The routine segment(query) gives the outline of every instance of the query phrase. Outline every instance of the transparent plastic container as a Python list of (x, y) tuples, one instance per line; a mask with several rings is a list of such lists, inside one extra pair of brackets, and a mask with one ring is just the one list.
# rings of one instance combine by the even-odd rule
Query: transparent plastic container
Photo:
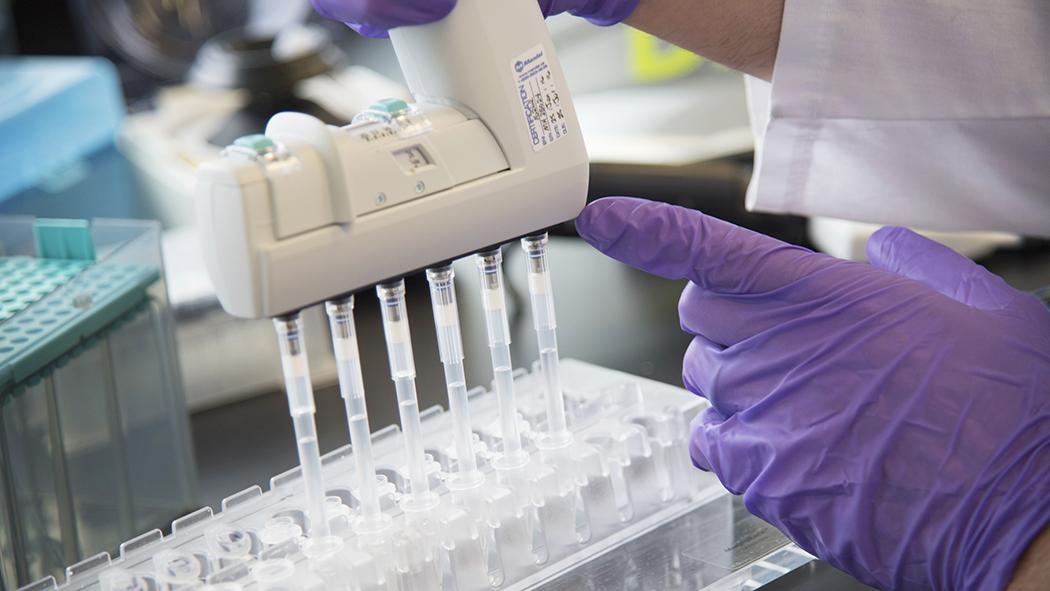
[(408, 458), (396, 425), (371, 434), (386, 528), (360, 527), (357, 472), (349, 445), (322, 457), (329, 536), (313, 537), (307, 533), (308, 504), (298, 468), (272, 477), (266, 493), (258, 485), (225, 498), (218, 512), (207, 506), (173, 522), (169, 536), (156, 529), (122, 544), (117, 555), (101, 554), (70, 567), (63, 583), (49, 577), (25, 589), (114, 590), (179, 588), (264, 590), (303, 591), (463, 591), (545, 589), (716, 591), (753, 589), (812, 560), (777, 531), (747, 512), (740, 500), (728, 494), (715, 477), (692, 468), (688, 455), (688, 421), (707, 404), (683, 389), (572, 360), (562, 360), (561, 375), (572, 442), (551, 464), (536, 443), (545, 432), (540, 370), (515, 372), (514, 386), (525, 407), (541, 408), (536, 419), (521, 418), (523, 449), (530, 457), (524, 467), (499, 464), (499, 406), (496, 394), (477, 387), (469, 393), (479, 467), (485, 483), (466, 492), (454, 486), (457, 464), (452, 416), (437, 406), (420, 413), (424, 447), (439, 468), (431, 474), (431, 492), (440, 499), (427, 516), (403, 502), (410, 489), (405, 468)]
[(195, 470), (160, 261), (158, 225), (150, 222), (97, 220), (46, 236), (47, 225), (31, 218), (0, 218), (0, 482), (0, 571), (5, 589), (63, 571), (65, 565), (110, 549), (137, 532), (164, 524), (191, 507), (196, 498)]

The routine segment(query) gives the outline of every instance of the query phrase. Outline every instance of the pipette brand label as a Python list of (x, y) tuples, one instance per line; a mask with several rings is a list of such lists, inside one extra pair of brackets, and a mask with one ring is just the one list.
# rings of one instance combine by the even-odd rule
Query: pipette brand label
[(542, 45), (537, 45), (510, 62), (518, 89), (519, 100), (533, 150), (539, 151), (567, 135), (569, 131), (568, 124), (561, 103), (561, 91), (558, 87), (547, 59)]

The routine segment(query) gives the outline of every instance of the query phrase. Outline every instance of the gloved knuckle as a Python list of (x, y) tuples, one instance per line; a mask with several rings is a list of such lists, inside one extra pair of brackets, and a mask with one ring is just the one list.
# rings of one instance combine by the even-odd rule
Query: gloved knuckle
[(692, 313), (692, 309), (700, 293), (699, 288), (693, 282), (689, 282), (683, 290), (679, 298), (678, 305), (678, 312), (681, 319), (687, 318)]

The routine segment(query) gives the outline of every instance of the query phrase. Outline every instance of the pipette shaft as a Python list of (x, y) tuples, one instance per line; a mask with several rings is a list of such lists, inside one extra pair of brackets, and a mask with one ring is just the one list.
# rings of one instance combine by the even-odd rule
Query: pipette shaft
[(550, 443), (566, 443), (572, 438), (567, 429), (563, 392), (561, 387), (559, 359), (556, 334), (556, 323), (549, 264), (547, 255), (548, 235), (545, 233), (527, 237), (520, 240), (526, 256), (531, 307), (539, 351), (541, 371), (545, 381), (547, 414), (547, 433)]
[(511, 340), (502, 274), (502, 251), (497, 249), (477, 254), (475, 260), (478, 269), (495, 387), (499, 408), (502, 443), (503, 459), (513, 462), (522, 455), (521, 439), (518, 424), (518, 412), (513, 375), (513, 368), (510, 351)]
[(429, 284), (440, 358), (443, 365), (449, 402), (449, 407), (452, 417), (454, 438), (458, 461), (458, 471), (461, 476), (473, 477), (478, 472), (469, 413), (463, 361), (464, 357), (457, 303), (454, 284), (454, 272), (451, 266), (443, 266), (426, 270), (427, 279)]
[(350, 296), (325, 303), (329, 318), (341, 392), (345, 405), (359, 489), (362, 518), (369, 523), (377, 523), (381, 517), (381, 508), (377, 490), (375, 469), (356, 329), (353, 313), (354, 297)]
[(429, 495), (430, 490), (426, 467), (426, 461), (421, 428), (415, 380), (416, 375), (405, 298), (405, 287), (403, 279), (395, 282), (382, 284), (376, 287), (380, 302), (391, 375), (395, 385), (402, 431), (405, 439), (407, 464), (409, 475), (410, 497), (421, 499)]
[(290, 414), (296, 439), (310, 524), (310, 536), (315, 537), (329, 536), (330, 532), (324, 509), (325, 493), (321, 468), (321, 459), (314, 418), (315, 406), (307, 356), (302, 330), (302, 322), (299, 313), (273, 319), (278, 337)]

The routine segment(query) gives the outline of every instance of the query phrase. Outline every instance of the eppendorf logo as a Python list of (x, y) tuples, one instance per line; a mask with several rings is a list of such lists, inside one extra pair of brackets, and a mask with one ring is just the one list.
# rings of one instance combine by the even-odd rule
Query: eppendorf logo
[(522, 73), (525, 68), (534, 62), (540, 59), (543, 55), (543, 51), (541, 50), (535, 54), (535, 55), (524, 60), (519, 60), (515, 62), (514, 67), (516, 73)]

